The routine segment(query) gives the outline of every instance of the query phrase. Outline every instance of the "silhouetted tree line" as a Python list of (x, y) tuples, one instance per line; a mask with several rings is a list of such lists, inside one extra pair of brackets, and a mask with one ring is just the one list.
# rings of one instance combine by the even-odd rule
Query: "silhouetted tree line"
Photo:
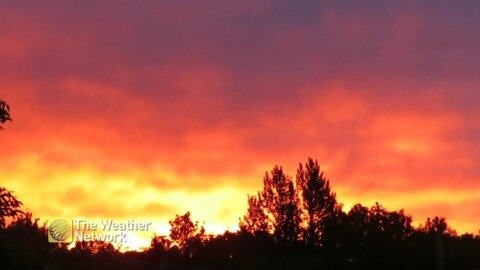
[(263, 178), (263, 189), (253, 196), (248, 196), (248, 210), (239, 222), (240, 230), (236, 232), (226, 232), (221, 235), (208, 235), (200, 224), (192, 220), (189, 212), (176, 216), (171, 222), (170, 236), (154, 236), (149, 247), (142, 251), (119, 252), (112, 244), (98, 241), (78, 242), (69, 250), (65, 244), (48, 244), (46, 225), (39, 225), (38, 220), (21, 210), (21, 203), (8, 189), (0, 188), (0, 251), (1, 269), (423, 269), (480, 269), (480, 235), (466, 234), (459, 236), (448, 225), (444, 218), (437, 217), (429, 219), (417, 229), (412, 226), (412, 218), (402, 211), (389, 211), (377, 203), (370, 207), (357, 204), (347, 212), (343, 211), (328, 181), (321, 171), (317, 161), (309, 158), (306, 164), (300, 164), (295, 179), (285, 174), (282, 167), (276, 166)]
[[(305, 164), (299, 164), (295, 179), (284, 173), (282, 167), (276, 166), (263, 177), (263, 189), (255, 195), (248, 196), (248, 208), (245, 215), (239, 220), (240, 230), (219, 235), (208, 235), (200, 224), (192, 220), (189, 212), (176, 216), (170, 222), (171, 228), (169, 236), (154, 236), (149, 247), (142, 251), (119, 252), (111, 243), (98, 241), (78, 242), (70, 249), (64, 244), (48, 244), (46, 225), (21, 210), (21, 203), (8, 189), (0, 188), (0, 269), (209, 269), (429, 269), (452, 269), (469, 270), (480, 269), (480, 235), (466, 234), (458, 236), (448, 225), (444, 218), (436, 217), (428, 220), (418, 228), (412, 227), (412, 218), (402, 211), (389, 211), (377, 203), (369, 208), (358, 203), (346, 212), (337, 200), (328, 180), (324, 176), (317, 161), (309, 158)], [(10, 118), (7, 107), (3, 104), (0, 108), (0, 119)]]

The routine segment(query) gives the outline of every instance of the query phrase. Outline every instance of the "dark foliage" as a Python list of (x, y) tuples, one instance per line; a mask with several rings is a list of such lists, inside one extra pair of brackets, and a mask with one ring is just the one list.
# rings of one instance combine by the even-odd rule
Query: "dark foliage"
[(297, 172), (296, 182), (298, 191), (301, 195), (301, 203), (300, 207), (303, 209), (304, 219), (304, 223), (308, 224), (303, 231), (303, 238), (305, 242), (314, 245), (321, 245), (322, 236), (330, 219), (334, 218), (337, 205), (335, 194), (331, 190), (329, 181), (324, 176), (317, 161), (309, 158), (304, 168), (300, 162)]
[(273, 235), (276, 240), (284, 244), (296, 242), (299, 238), (300, 234), (300, 224), (301, 220), (298, 197), (293, 180), (288, 176), (284, 174), (282, 167), (275, 166), (270, 174), (266, 173), (263, 181), (264, 187), (262, 191), (258, 193), (257, 197), (248, 196), (249, 207), (247, 214), (240, 223), (240, 227), (244, 230), (251, 233), (273, 231)]
[(192, 220), (189, 212), (177, 216), (170, 221), (171, 229), (169, 236), (154, 236), (147, 250), (132, 252), (119, 252), (112, 244), (98, 241), (90, 242), (77, 242), (73, 248), (67, 249), (65, 245), (48, 244), (46, 226), (40, 226), (30, 213), (24, 214), (19, 211), (20, 203), (7, 189), (0, 189), (1, 203), (0, 251), (1, 269), (347, 269), (450, 269), (469, 270), (480, 269), (480, 235), (467, 234), (459, 236), (448, 225), (446, 220), (440, 217), (430, 218), (418, 228), (412, 227), (412, 219), (402, 211), (389, 211), (378, 203), (370, 207), (356, 204), (346, 213), (337, 201), (328, 181), (323, 175), (317, 162), (309, 158), (305, 165), (300, 164), (295, 181), (283, 172), (282, 168), (277, 166), (265, 176), (263, 189), (255, 196), (248, 196), (248, 211), (240, 221), (240, 230), (236, 232), (226, 232), (221, 235), (206, 235), (202, 226)]
[[(10, 114), (10, 109), (9, 105), (5, 102), (1, 100), (0, 101), (0, 123), (3, 124), (7, 121), (12, 121)], [(3, 128), (0, 124), (0, 130), (4, 129)]]
[(0, 187), (0, 228), (4, 228), (6, 225), (6, 219), (10, 219), (9, 218), (13, 220), (17, 218), (23, 214), (23, 213), (20, 209), (22, 203), (13, 195), (11, 191), (7, 190), (6, 188)]

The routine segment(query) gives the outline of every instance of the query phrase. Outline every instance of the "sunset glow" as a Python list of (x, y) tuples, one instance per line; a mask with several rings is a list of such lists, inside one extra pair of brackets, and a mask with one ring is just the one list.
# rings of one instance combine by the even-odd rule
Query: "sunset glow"
[(319, 4), (315, 1), (300, 1), (295, 8), (283, 1), (209, 1), (216, 5), (208, 5), (201, 1), (133, 1), (120, 4), (115, 1), (15, 1), (0, 2), (0, 98), (10, 105), (13, 120), (0, 133), (0, 185), (12, 190), (25, 207), (42, 221), (60, 217), (70, 217), (153, 220), (155, 231), (132, 240), (128, 248), (135, 249), (148, 244), (152, 234), (168, 234), (168, 220), (187, 211), (211, 233), (238, 229), (238, 221), (247, 209), (247, 195), (261, 190), (263, 174), (277, 164), (282, 166), (294, 178), (299, 161), (304, 163), (308, 156), (318, 159), (346, 211), (355, 203), (370, 205), (379, 202), (390, 210), (404, 208), (417, 226), (428, 217), (444, 216), (457, 232), (478, 232), (480, 228), (480, 66), (479, 3), (459, 4), (457, 14), (446, 4), (382, 4), (373, 9), (350, 3), (348, 7), (335, 1)]

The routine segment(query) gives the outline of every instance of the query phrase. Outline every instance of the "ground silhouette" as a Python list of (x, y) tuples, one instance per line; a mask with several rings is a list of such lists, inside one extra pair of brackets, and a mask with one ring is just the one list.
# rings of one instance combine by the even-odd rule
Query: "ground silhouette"
[(263, 179), (263, 189), (253, 196), (248, 196), (248, 208), (245, 215), (239, 220), (240, 231), (208, 236), (198, 222), (192, 220), (189, 212), (174, 217), (170, 222), (171, 227), (170, 236), (153, 236), (149, 247), (141, 251), (120, 252), (110, 243), (98, 241), (78, 242), (69, 250), (65, 244), (48, 244), (46, 225), (42, 225), (28, 213), (21, 211), (21, 203), (12, 192), (4, 188), (0, 188), (0, 258), (3, 269), (420, 269), (463, 269), (467, 270), (480, 269), (480, 235), (466, 234), (458, 236), (443, 217), (428, 218), (422, 226), (415, 228), (412, 224), (412, 218), (402, 210), (394, 211), (387, 210), (379, 203), (369, 207), (357, 204), (347, 211), (343, 210), (342, 204), (338, 202), (329, 182), (324, 176), (317, 161), (309, 158), (306, 163), (299, 165), (295, 179), (287, 175), (280, 166), (275, 166)]

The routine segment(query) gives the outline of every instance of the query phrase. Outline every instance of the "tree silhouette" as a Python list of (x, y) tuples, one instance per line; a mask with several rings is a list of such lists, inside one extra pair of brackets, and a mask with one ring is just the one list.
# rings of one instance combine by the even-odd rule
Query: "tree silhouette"
[(171, 228), (170, 233), (170, 237), (174, 244), (178, 246), (180, 250), (183, 255), (187, 255), (191, 257), (193, 251), (201, 242), (205, 236), (205, 230), (203, 226), (199, 226), (197, 222), (193, 222), (190, 216), (190, 212), (187, 212), (183, 215), (176, 215), (174, 220), (169, 221)]
[(449, 227), (445, 218), (441, 217), (434, 217), (433, 219), (428, 217), (424, 225), (419, 228), (425, 233), (434, 235), (436, 234), (453, 236), (457, 234), (456, 233), (453, 229)]
[(170, 236), (155, 235), (151, 240), (150, 248), (142, 251), (119, 252), (111, 243), (98, 241), (77, 242), (72, 249), (67, 249), (67, 244), (60, 245), (48, 243), (46, 226), (38, 226), (38, 219), (32, 219), (31, 213), (21, 214), (21, 203), (5, 188), (0, 189), (2, 225), (0, 229), (0, 259), (2, 269), (208, 269), (403, 269), (415, 270), (436, 269), (480, 269), (480, 235), (466, 234), (459, 236), (448, 225), (445, 219), (437, 217), (427, 219), (426, 224), (413, 229), (410, 218), (403, 210), (390, 211), (376, 202), (371, 208), (356, 204), (346, 213), (337, 202), (328, 182), (324, 177), (316, 161), (308, 159), (307, 164), (298, 168), (296, 182), (287, 176), (280, 167), (276, 166), (263, 179), (263, 189), (254, 196), (248, 196), (248, 209), (240, 223), (241, 231), (206, 236), (204, 228), (192, 220), (189, 212), (179, 215), (169, 222), (171, 226)]
[(247, 213), (241, 220), (239, 226), (241, 230), (252, 234), (259, 233), (267, 233), (271, 231), (272, 227), (269, 222), (267, 214), (264, 211), (262, 200), (260, 193), (256, 196), (248, 196), (248, 206)]
[(4, 228), (0, 230), (0, 260), (4, 269), (41, 269), (47, 260), (48, 255), (52, 247), (46, 240), (47, 238), (47, 230), (45, 225), (40, 226), (38, 223), (39, 219), (33, 219), (31, 213), (26, 213), (17, 219)]
[(268, 216), (273, 218), (272, 223), (273, 221), (274, 236), (279, 241), (290, 243), (294, 242), (298, 239), (300, 232), (300, 211), (298, 207), (298, 195), (297, 195), (294, 183), (291, 178), (284, 173), (282, 167), (275, 166), (270, 173), (266, 172), (263, 182), (264, 186), (262, 191), (260, 192), (258, 200), (262, 203), (264, 210), (267, 210)]
[(304, 223), (308, 224), (303, 237), (307, 243), (314, 245), (320, 244), (320, 238), (324, 230), (328, 218), (333, 218), (335, 215), (335, 208), (337, 204), (336, 199), (336, 195), (331, 190), (330, 184), (321, 171), (317, 160), (313, 160), (312, 158), (308, 158), (304, 168), (301, 162), (297, 171), (296, 182), (298, 191), (301, 196), (301, 200), (303, 208)]
[[(10, 109), (9, 105), (5, 102), (1, 100), (0, 101), (0, 123), (4, 124), (7, 121), (12, 121), (10, 114)], [(0, 124), (0, 130), (4, 129), (3, 128)]]
[(94, 254), (111, 256), (118, 252), (114, 246), (113, 247), (112, 243), (98, 240), (93, 240), (95, 241), (79, 241), (75, 242), (75, 246), (72, 248), (72, 252), (81, 254), (86, 255), (90, 255)]
[(20, 208), (22, 204), (12, 193), (12, 192), (3, 187), (0, 187), (0, 228), (4, 228), (6, 225), (6, 218), (14, 218), (12, 219), (19, 217), (19, 215), (24, 214), (24, 212), (20, 210)]
[(172, 241), (165, 236), (159, 235), (154, 235), (152, 239), (151, 240), (149, 249), (153, 252), (165, 253), (170, 249), (172, 245)]
[(406, 216), (403, 210), (391, 212), (388, 211), (377, 202), (374, 206), (371, 207), (369, 214), (369, 221), (374, 231), (379, 232), (383, 234), (388, 236), (393, 239), (404, 239), (410, 235), (412, 231), (412, 226), (411, 224), (412, 220), (410, 216)]

